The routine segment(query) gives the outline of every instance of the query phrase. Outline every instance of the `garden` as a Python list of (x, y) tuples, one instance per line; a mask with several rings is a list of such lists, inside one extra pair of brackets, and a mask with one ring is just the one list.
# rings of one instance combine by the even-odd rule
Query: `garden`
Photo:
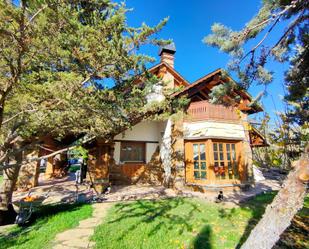
[[(201, 199), (180, 197), (154, 200), (138, 200), (131, 202), (117, 202), (108, 210), (108, 214), (96, 228), (91, 240), (95, 242), (95, 248), (133, 248), (209, 248), (213, 249), (230, 248), (237, 248), (245, 241), (251, 230), (259, 220), (264, 212), (266, 205), (271, 202), (276, 193), (270, 192), (258, 196), (238, 206), (231, 207), (224, 204), (211, 203)], [(39, 211), (38, 218), (25, 227), (14, 226), (0, 233), (0, 248), (43, 248), (52, 248), (56, 234), (77, 226), (80, 221), (92, 216), (92, 206), (88, 204), (80, 205), (65, 205), (43, 206)], [(292, 224), (282, 236), (276, 248), (308, 248), (309, 244), (306, 234), (308, 234), (309, 196), (305, 201), (305, 206), (295, 217)]]

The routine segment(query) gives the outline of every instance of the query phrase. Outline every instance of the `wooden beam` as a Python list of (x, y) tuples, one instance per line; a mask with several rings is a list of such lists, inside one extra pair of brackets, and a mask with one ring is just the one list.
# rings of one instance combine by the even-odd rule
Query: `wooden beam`
[(208, 95), (206, 93), (205, 94), (203, 90), (202, 90), (198, 93), (201, 94), (206, 100), (209, 99)]
[(196, 95), (194, 96), (193, 96), (191, 100), (192, 102), (197, 101), (201, 101), (205, 100), (201, 97), (202, 96)]
[(206, 82), (202, 82), (199, 86), (191, 88), (190, 90), (189, 88), (188, 95), (190, 97), (197, 93), (206, 88), (209, 89), (206, 86), (210, 84), (213, 84), (217, 82), (214, 81), (204, 81)]

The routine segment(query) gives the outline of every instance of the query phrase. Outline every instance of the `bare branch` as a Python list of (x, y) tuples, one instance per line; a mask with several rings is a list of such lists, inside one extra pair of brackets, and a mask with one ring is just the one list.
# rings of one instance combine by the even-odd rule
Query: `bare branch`
[(2, 126), (3, 125), (9, 122), (19, 116), (23, 114), (24, 113), (30, 112), (34, 112), (38, 110), (39, 109), (35, 109), (33, 110), (25, 110), (18, 113), (7, 119), (2, 122)]
[(291, 2), (291, 4), (286, 6), (283, 10), (276, 14), (273, 14), (272, 17), (269, 18), (261, 22), (249, 29), (245, 32), (245, 37), (249, 35), (251, 31), (252, 31), (257, 28), (269, 22), (274, 20), (274, 19), (278, 18), (280, 19), (283, 15), (284, 14), (288, 11), (293, 8), (295, 8), (298, 3), (302, 2), (302, 0), (295, 0)]
[(31, 23), (40, 13), (41, 12), (49, 6), (47, 5), (48, 4), (44, 5), (31, 17), (27, 23), (27, 25), (26, 23), (23, 30), (24, 32)]
[(271, 27), (269, 29), (265, 34), (261, 40), (244, 56), (243, 57), (240, 61), (240, 63), (249, 55), (254, 53), (256, 49), (260, 46), (261, 46), (261, 45), (271, 32), (276, 25), (280, 20), (280, 17), (278, 17)]
[(272, 50), (278, 46), (280, 45), (280, 44), (287, 36), (291, 31), (292, 30), (298, 25), (298, 23), (303, 21), (309, 18), (307, 17), (309, 16), (304, 16), (305, 10), (304, 10), (289, 26), (281, 37), (278, 41), (271, 49)]

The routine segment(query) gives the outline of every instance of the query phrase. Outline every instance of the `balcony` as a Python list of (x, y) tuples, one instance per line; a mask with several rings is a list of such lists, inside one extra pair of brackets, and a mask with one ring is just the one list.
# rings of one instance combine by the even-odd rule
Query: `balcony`
[(226, 107), (222, 105), (218, 105), (212, 104), (205, 100), (206, 101), (191, 102), (187, 111), (188, 115), (185, 119), (185, 121), (196, 121), (209, 120), (228, 121), (239, 122), (240, 118), (235, 107)]

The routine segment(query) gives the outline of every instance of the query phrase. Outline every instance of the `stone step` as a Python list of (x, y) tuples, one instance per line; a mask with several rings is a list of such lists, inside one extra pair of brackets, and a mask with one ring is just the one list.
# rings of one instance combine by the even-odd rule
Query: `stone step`
[(110, 178), (117, 177), (125, 177), (120, 173), (111, 173), (110, 171), (109, 176)]
[(111, 184), (114, 185), (125, 185), (130, 184), (130, 181), (127, 179), (110, 179)]
[(131, 180), (125, 177), (109, 177), (110, 181), (128, 181)]

